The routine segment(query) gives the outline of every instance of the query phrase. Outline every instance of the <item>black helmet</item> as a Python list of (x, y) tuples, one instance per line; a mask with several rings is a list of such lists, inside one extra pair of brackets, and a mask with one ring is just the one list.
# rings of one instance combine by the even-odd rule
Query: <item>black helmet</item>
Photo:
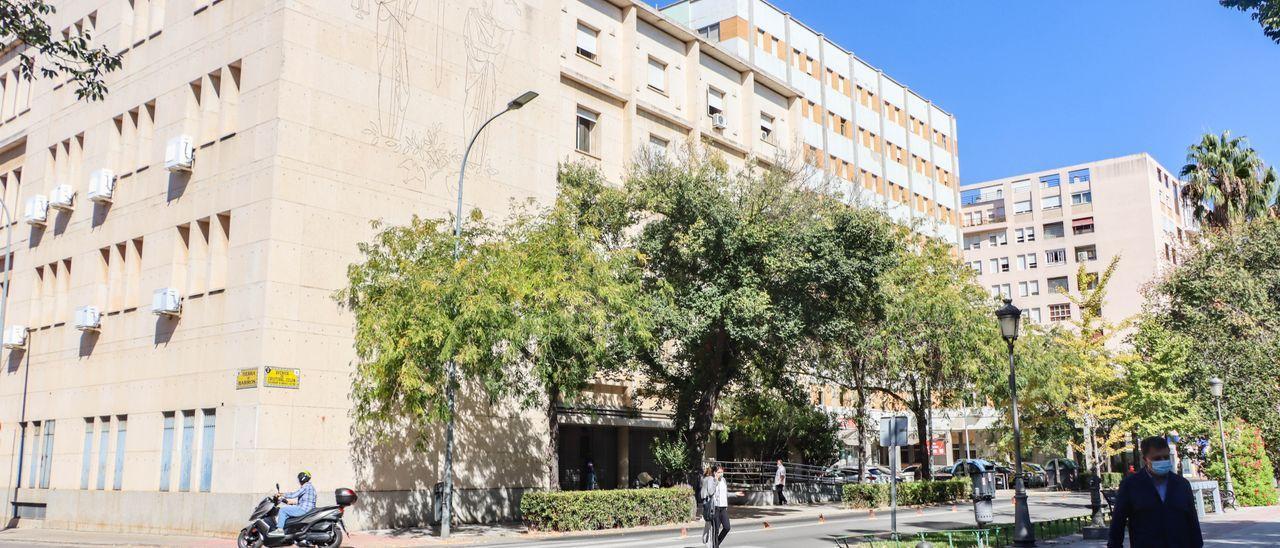
[(305, 484), (311, 480), (311, 475), (308, 471), (303, 471), (297, 474), (297, 479), (300, 484)]

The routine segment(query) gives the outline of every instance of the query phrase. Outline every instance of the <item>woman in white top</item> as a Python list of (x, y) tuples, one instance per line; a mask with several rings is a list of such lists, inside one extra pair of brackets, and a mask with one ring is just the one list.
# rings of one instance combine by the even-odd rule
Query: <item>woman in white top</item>
[(715, 523), (717, 534), (715, 539), (714, 548), (719, 548), (724, 539), (729, 532), (731, 527), (727, 509), (728, 505), (727, 492), (727, 483), (724, 477), (724, 471), (723, 466), (716, 466), (715, 471), (715, 487), (713, 495), (713, 503), (715, 507)]

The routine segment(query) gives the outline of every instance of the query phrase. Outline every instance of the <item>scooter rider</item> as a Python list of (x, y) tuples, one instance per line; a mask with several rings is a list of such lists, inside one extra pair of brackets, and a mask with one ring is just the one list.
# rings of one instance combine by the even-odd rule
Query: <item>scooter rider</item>
[(276, 527), (283, 531), (287, 518), (304, 515), (316, 507), (316, 494), (315, 489), (311, 482), (311, 476), (309, 472), (303, 471), (296, 475), (301, 488), (287, 494), (277, 494), (283, 497), (285, 504), (292, 500), (294, 504), (281, 506), (278, 511)]

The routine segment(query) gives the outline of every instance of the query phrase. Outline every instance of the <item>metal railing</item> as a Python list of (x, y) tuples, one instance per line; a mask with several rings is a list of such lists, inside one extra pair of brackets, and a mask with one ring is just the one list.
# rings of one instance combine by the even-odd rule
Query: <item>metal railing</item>
[[(919, 542), (926, 541), (937, 547), (960, 548), (1004, 548), (1012, 545), (1013, 523), (993, 525), (982, 529), (957, 529), (912, 533), (842, 536), (834, 539), (835, 545), (839, 548), (914, 548)], [(1091, 518), (1088, 514), (1032, 523), (1036, 538), (1041, 541), (1077, 534), (1085, 527), (1091, 524)]]
[[(707, 466), (723, 466), (728, 489), (740, 490), (767, 489), (772, 488), (777, 466), (776, 462), (742, 461), (709, 461)], [(840, 477), (828, 475), (825, 467), (796, 463), (785, 463), (787, 485), (804, 484), (837, 484), (842, 482)]]

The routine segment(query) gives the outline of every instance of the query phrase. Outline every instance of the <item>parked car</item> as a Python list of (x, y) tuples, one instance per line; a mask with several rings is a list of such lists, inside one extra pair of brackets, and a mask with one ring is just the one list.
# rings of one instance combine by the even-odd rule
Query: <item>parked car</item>
[[(828, 471), (828, 474), (838, 477), (845, 483), (857, 483), (862, 482), (858, 468), (850, 467), (842, 467)], [(887, 467), (871, 465), (867, 467), (867, 473), (868, 481), (874, 483), (887, 483), (892, 475)], [(903, 481), (904, 475), (900, 473), (898, 477), (899, 484)]]
[(1028, 487), (1044, 487), (1048, 486), (1048, 474), (1044, 467), (1034, 463), (1024, 463), (1024, 471), (1026, 475)]
[[(941, 465), (935, 465), (930, 468), (932, 475), (932, 479), (937, 480), (945, 480), (951, 478), (950, 467)], [(925, 479), (921, 473), (921, 465), (915, 464), (906, 467), (902, 469), (902, 475), (907, 476), (908, 479), (921, 480)]]

